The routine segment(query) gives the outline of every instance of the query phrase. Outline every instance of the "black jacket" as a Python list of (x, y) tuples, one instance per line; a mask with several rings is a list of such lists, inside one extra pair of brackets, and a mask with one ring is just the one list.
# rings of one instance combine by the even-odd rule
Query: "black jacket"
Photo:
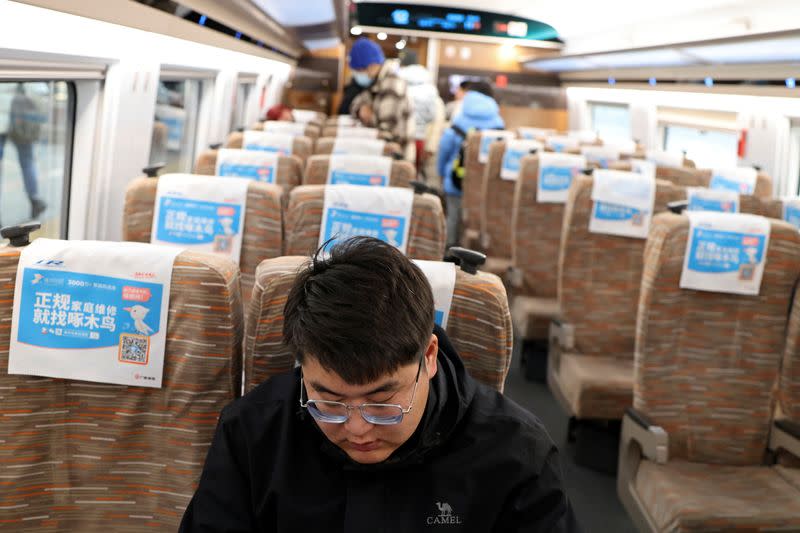
[(323, 435), (312, 418), (299, 408), (299, 377), (297, 372), (274, 377), (223, 409), (197, 490), (184, 515), (180, 532), (317, 532), (378, 533), (430, 531), (487, 533), (579, 531), (561, 482), (557, 450), (538, 419), (502, 395), (471, 379), (442, 329), (435, 328), (439, 340), (438, 371), (431, 384), (426, 411), (414, 435), (383, 463), (363, 466), (352, 461)]

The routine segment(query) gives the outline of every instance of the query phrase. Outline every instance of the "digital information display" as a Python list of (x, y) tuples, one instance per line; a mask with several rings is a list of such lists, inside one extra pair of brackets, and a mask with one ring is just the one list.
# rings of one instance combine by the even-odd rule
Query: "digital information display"
[(532, 40), (561, 42), (555, 29), (547, 24), (538, 21), (499, 13), (432, 6), (391, 3), (358, 3), (356, 19), (360, 25), (416, 30)]

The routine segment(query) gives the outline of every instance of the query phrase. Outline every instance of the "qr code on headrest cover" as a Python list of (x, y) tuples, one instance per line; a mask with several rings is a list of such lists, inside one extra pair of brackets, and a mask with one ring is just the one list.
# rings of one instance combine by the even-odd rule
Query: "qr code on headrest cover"
[(120, 334), (119, 358), (119, 362), (147, 365), (149, 356), (149, 337), (140, 335), (130, 334)]

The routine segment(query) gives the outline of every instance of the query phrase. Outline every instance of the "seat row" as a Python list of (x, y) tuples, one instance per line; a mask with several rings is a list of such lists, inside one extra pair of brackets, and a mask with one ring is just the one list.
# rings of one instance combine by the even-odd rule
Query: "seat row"
[[(13, 243), (0, 249), (0, 321), (0, 371), (0, 471), (2, 523), (18, 531), (138, 531), (148, 528), (175, 529), (195, 488), (222, 406), (277, 373), (292, 370), (294, 357), (281, 342), (283, 306), (289, 286), (308, 257), (293, 256), (268, 259), (259, 265), (246, 319), (243, 310), (239, 270), (234, 262), (214, 255), (185, 251), (176, 252), (170, 279), (162, 387), (131, 386), (7, 373), (12, 332), (13, 306), (22, 251), (43, 249), (36, 243), (26, 248), (27, 228), (8, 228), (4, 233)], [(440, 293), (443, 278), (451, 303), (437, 301), (437, 317), (475, 378), (501, 391), (511, 358), (511, 322), (504, 285), (496, 276), (477, 270), (484, 257), (468, 250), (453, 250), (451, 255), (457, 263), (417, 262)], [(156, 247), (148, 244), (98, 243), (94, 247), (124, 261), (127, 253), (133, 260)], [(102, 262), (101, 252), (85, 261)], [(54, 263), (47, 266), (61, 273), (63, 267)], [(430, 271), (447, 273), (436, 278)]]

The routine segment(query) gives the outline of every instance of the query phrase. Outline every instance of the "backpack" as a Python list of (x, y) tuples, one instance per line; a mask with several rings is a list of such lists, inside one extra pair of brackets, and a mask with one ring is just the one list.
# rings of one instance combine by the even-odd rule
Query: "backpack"
[[(465, 132), (463, 129), (456, 125), (452, 125), (451, 129), (462, 139), (457, 156), (454, 160), (451, 171), (451, 178), (454, 186), (459, 191), (463, 190), (463, 181), (466, 171), (465, 164), (466, 160), (465, 156), (466, 150), (468, 132)], [(474, 130), (471, 127), (469, 131)]]
[(41, 131), (42, 115), (37, 105), (33, 99), (22, 92), (17, 92), (12, 99), (11, 106), (9, 136), (14, 142), (22, 144), (29, 144), (38, 140)]

